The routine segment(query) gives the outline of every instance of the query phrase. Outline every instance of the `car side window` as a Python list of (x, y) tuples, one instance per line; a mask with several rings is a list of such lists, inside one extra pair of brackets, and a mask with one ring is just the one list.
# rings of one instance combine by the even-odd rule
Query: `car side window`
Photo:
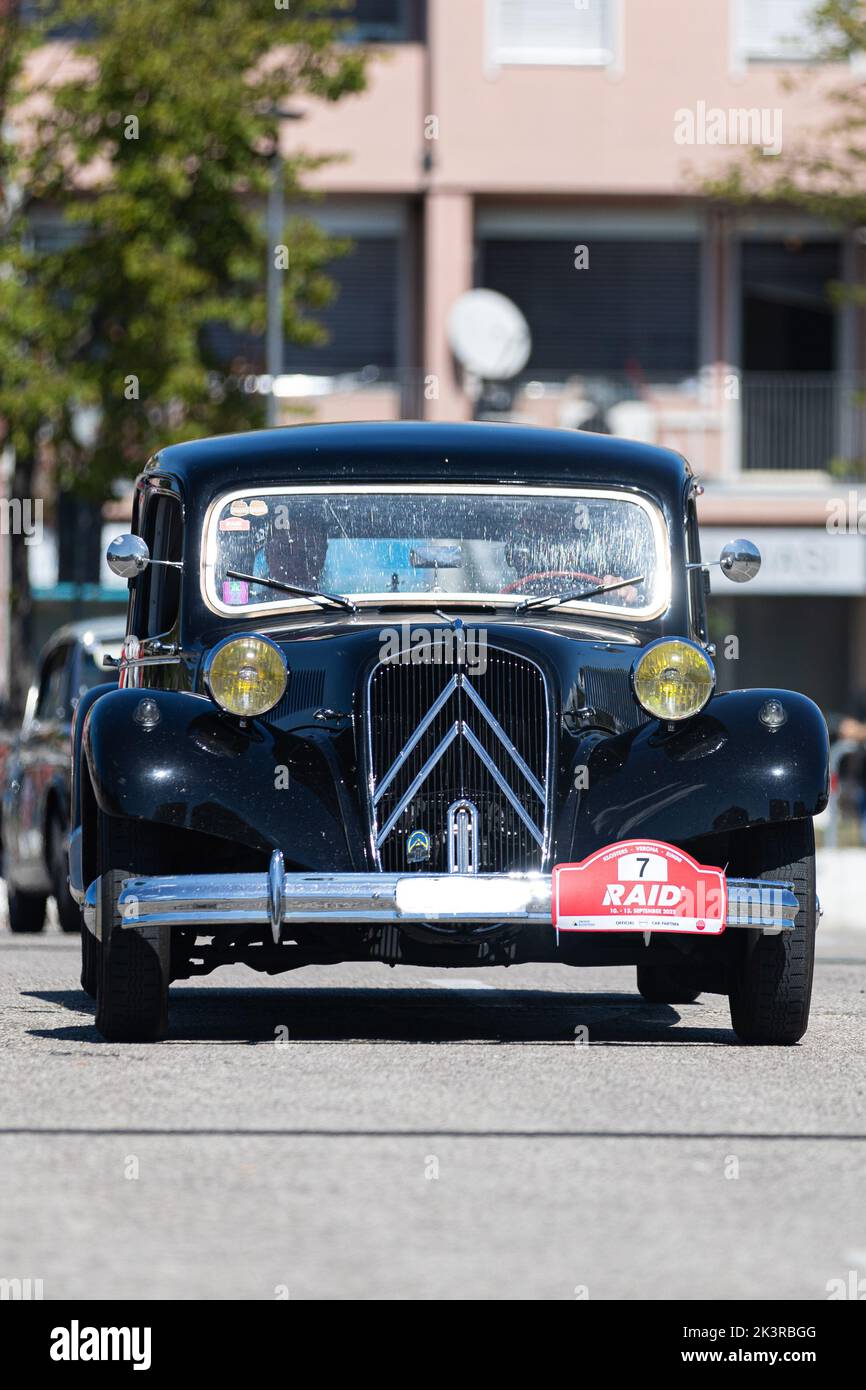
[(70, 647), (65, 645), (53, 652), (48, 658), (41, 672), (34, 718), (43, 723), (66, 720), (70, 717), (68, 680)]
[[(133, 629), (140, 638), (152, 638), (168, 632), (174, 627), (178, 612), (180, 592), (180, 571), (164, 564), (150, 564), (136, 582)], [(178, 562), (182, 556), (182, 521), (180, 504), (177, 498), (164, 494), (151, 493), (144, 499), (140, 533), (148, 546), (152, 560)]]
[[(705, 571), (698, 569), (690, 570), (688, 575), (689, 593), (689, 604), (693, 631), (698, 640), (704, 641), (707, 637), (706, 608), (707, 577)], [(688, 503), (686, 526), (686, 539), (687, 559), (690, 564), (699, 564), (701, 559), (698, 518), (695, 500), (692, 496)]]

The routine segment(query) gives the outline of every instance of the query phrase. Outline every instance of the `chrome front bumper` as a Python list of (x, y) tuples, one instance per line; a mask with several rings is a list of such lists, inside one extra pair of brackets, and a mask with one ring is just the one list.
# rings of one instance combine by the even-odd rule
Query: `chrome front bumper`
[[(268, 873), (218, 874), (128, 878), (118, 899), (122, 927), (135, 929), (156, 925), (192, 929), (203, 935), (239, 927), (269, 927), (276, 944), (283, 925), (340, 923), (377, 924), (450, 923), (456, 927), (504, 923), (551, 925), (551, 875), (531, 874), (489, 875), (386, 874), (382, 873), (334, 874), (285, 873), (280, 851), (273, 852)], [(767, 933), (793, 929), (799, 903), (789, 884), (728, 878), (727, 927), (763, 929)], [(98, 936), (97, 880), (85, 892), (83, 907), (86, 925)]]

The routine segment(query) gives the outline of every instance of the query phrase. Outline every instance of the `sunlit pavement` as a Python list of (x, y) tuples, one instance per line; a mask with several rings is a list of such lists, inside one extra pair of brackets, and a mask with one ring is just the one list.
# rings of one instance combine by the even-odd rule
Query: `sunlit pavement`
[(738, 1045), (729, 1027), (726, 1001), (711, 995), (690, 1006), (649, 1006), (636, 995), (632, 971), (537, 966), (474, 972), (390, 970), (380, 965), (317, 967), (273, 979), (238, 967), (172, 989), (171, 1031), (166, 1043), (150, 1046), (105, 1044), (93, 1028), (93, 1003), (78, 989), (78, 943), (53, 928), (38, 938), (0, 934), (0, 1277), (42, 1279), (45, 1297), (209, 1298), (826, 1298), (828, 1281), (866, 1272), (866, 932), (836, 933), (824, 919), (810, 1032), (797, 1048), (759, 1049)]

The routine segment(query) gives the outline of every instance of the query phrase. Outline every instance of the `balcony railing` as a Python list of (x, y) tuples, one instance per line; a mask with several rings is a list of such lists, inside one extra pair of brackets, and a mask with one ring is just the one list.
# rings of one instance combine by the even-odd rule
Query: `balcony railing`
[[(701, 476), (731, 479), (742, 473), (822, 473), (849, 480), (866, 478), (866, 373), (744, 373), (722, 364), (702, 372), (657, 381), (632, 373), (589, 372), (528, 374), (515, 385), (487, 388), (476, 402), (464, 401), (465, 413), (488, 419), (510, 419), (538, 425), (555, 425), (626, 436), (684, 452)], [(431, 378), (422, 370), (401, 374), (371, 368), (337, 377), (286, 377), (284, 408), (288, 419), (294, 406), (310, 412), (311, 418), (441, 418), (439, 409), (429, 397)]]
[(827, 472), (843, 477), (861, 476), (866, 462), (866, 374), (841, 371), (836, 373), (744, 373), (741, 385), (741, 465), (744, 470), (786, 470)]

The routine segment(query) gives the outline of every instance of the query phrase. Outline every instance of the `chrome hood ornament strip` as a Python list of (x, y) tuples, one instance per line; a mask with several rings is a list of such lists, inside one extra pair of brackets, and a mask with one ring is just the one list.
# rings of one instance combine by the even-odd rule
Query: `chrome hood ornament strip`
[(447, 823), (448, 874), (478, 874), (478, 812), (476, 806), (470, 801), (464, 798), (452, 803), (448, 810)]

